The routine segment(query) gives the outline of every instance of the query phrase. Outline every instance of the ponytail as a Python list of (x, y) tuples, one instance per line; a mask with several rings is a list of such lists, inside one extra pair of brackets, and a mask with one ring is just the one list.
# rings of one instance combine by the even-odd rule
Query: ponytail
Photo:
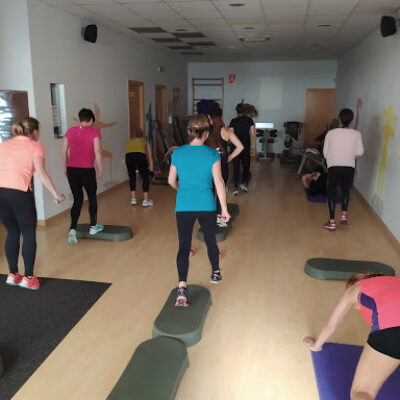
[(247, 103), (238, 103), (236, 107), (236, 112), (239, 114), (241, 114), (249, 116), (253, 118), (258, 116), (258, 112), (256, 108), (252, 105)]
[(39, 122), (37, 119), (30, 117), (25, 117), (22, 121), (13, 124), (11, 130), (13, 135), (16, 136), (27, 136), (32, 138), (33, 134), (35, 130), (39, 130)]
[(206, 116), (202, 114), (198, 114), (193, 116), (189, 118), (187, 129), (189, 135), (193, 138), (201, 139), (203, 136), (205, 132), (209, 132), (209, 126), (208, 121)]
[(205, 143), (208, 146), (214, 149), (219, 149), (220, 153), (223, 152), (221, 133), (222, 125), (221, 120), (222, 116), (222, 112), (221, 108), (217, 108), (210, 112), (209, 116), (212, 122), (210, 126), (210, 133)]
[(359, 281), (366, 279), (382, 276), (383, 276), (383, 274), (375, 273), (371, 273), (367, 272), (365, 273), (356, 273), (351, 276), (348, 280), (347, 283), (347, 287), (353, 286), (353, 285)]

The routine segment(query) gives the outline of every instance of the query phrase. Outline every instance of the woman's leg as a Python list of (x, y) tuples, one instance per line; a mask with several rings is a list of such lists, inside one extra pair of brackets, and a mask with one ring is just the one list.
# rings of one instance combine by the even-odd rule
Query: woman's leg
[(341, 174), (340, 179), (342, 198), (342, 212), (348, 213), (347, 212), (350, 199), (350, 188), (352, 184), (354, 174), (354, 170), (355, 169), (351, 168), (345, 170), (343, 174)]
[(131, 199), (136, 199), (136, 163), (134, 157), (134, 153), (130, 153), (126, 154), (126, 164), (128, 172), (129, 178), (129, 182), (131, 194)]
[(97, 225), (97, 213), (98, 209), (97, 200), (97, 186), (96, 173), (94, 168), (88, 168), (84, 173), (82, 178), (82, 182), (83, 186), (87, 192), (89, 205), (90, 223), (91, 226), (94, 227)]
[(246, 186), (248, 185), (250, 169), (250, 159), (251, 161), (250, 152), (250, 147), (245, 147), (242, 152), (243, 172), (242, 179), (242, 183)]
[(338, 175), (336, 169), (336, 167), (332, 167), (328, 169), (328, 178), (327, 182), (328, 188), (328, 202), (329, 216), (331, 221), (334, 221), (335, 217), (336, 195), (336, 191), (338, 180)]
[(145, 154), (138, 154), (137, 162), (140, 175), (142, 178), (143, 184), (142, 182), (142, 187), (144, 195), (144, 200), (147, 201), (149, 200), (149, 167)]
[(370, 345), (366, 344), (358, 364), (353, 381), (351, 392), (351, 400), (374, 400), (379, 390), (388, 377), (389, 377), (400, 364), (400, 360), (390, 357), (375, 350)]
[(234, 158), (232, 162), (233, 162), (234, 176), (234, 185), (235, 189), (237, 189), (239, 185), (240, 175), (240, 166), (241, 154), (238, 155), (238, 156)]
[[(224, 182), (226, 188), (226, 186), (229, 176), (229, 169), (226, 157), (223, 154), (221, 157), (221, 169), (222, 175)], [(213, 185), (214, 196), (216, 197), (216, 203), (217, 211), (217, 215), (220, 215), (221, 213), (221, 205), (217, 194), (215, 189), (215, 185)]]
[[(176, 215), (177, 226), (179, 243), (179, 248), (177, 256), (177, 265), (179, 280), (179, 287), (186, 287), (186, 284), (189, 266), (189, 258), (191, 247), (192, 236), (194, 224), (196, 219), (196, 213), (190, 212), (177, 212)], [(215, 228), (215, 216), (213, 222)]]
[(198, 212), (197, 217), (203, 231), (205, 244), (206, 243), (208, 255), (213, 272), (219, 272), (219, 251), (216, 239), (216, 226), (215, 222), (216, 216), (216, 212)]
[(73, 195), (74, 201), (73, 205), (71, 209), (71, 224), (70, 229), (76, 229), (82, 206), (83, 202), (83, 193), (82, 186), (79, 169), (75, 168), (67, 167), (67, 176), (71, 190)]

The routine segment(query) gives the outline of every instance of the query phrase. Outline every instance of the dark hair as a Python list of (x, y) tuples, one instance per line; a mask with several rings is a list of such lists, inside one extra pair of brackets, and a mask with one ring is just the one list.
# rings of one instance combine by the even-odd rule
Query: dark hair
[(219, 107), (210, 112), (209, 116), (211, 120), (212, 124), (210, 126), (210, 133), (205, 143), (208, 146), (214, 149), (218, 149), (221, 151), (223, 151), (221, 135), (222, 124), (221, 120), (222, 116), (222, 109)]
[(252, 117), (256, 117), (258, 116), (258, 112), (256, 108), (252, 105), (247, 103), (238, 103), (236, 107), (236, 112), (239, 114), (246, 115)]
[(339, 114), (339, 118), (342, 123), (344, 127), (348, 128), (353, 119), (354, 115), (353, 111), (347, 108), (345, 108), (341, 110)]
[(383, 274), (366, 272), (364, 273), (356, 273), (351, 276), (350, 277), (347, 281), (347, 287), (353, 286), (356, 283), (361, 280), (377, 277), (381, 276), (385, 276)]
[(92, 119), (94, 123), (95, 121), (95, 116), (92, 110), (91, 109), (83, 108), (79, 111), (78, 115), (79, 121), (82, 122), (90, 122)]
[(35, 130), (39, 130), (39, 122), (37, 119), (30, 117), (25, 117), (22, 121), (13, 124), (11, 129), (14, 136), (25, 136), (32, 137)]
[(209, 132), (209, 127), (208, 120), (206, 116), (202, 114), (196, 114), (198, 115), (191, 116), (188, 121), (187, 129), (188, 133), (192, 138), (196, 138), (201, 139), (203, 136), (205, 132)]
[(134, 138), (144, 138), (145, 136), (144, 131), (141, 129), (136, 129), (132, 131), (130, 136), (131, 136), (132, 140)]

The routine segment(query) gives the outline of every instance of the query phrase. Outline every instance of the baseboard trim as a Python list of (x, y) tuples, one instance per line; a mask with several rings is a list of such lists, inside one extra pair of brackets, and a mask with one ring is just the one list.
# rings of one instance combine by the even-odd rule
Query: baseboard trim
[(400, 256), (400, 243), (398, 240), (391, 231), (381, 218), (375, 211), (367, 200), (359, 191), (356, 187), (354, 187), (353, 186), (354, 192), (359, 199), (365, 206), (368, 212), (377, 222), (382, 228), (385, 235), (390, 242), (394, 245), (396, 251)]
[[(38, 228), (45, 228), (51, 223), (70, 213), (71, 208), (69, 208), (45, 220), (38, 220), (37, 223)], [(117, 190), (122, 186), (127, 184), (129, 180), (125, 180), (117, 185), (105, 190), (96, 196), (99, 199)], [(83, 204), (86, 204), (88, 200), (85, 200)]]

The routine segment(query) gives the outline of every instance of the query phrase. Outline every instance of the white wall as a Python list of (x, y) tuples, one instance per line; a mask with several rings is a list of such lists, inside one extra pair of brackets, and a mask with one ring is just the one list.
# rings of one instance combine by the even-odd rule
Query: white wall
[[(358, 98), (362, 99), (362, 107), (360, 111), (359, 129), (362, 133), (366, 151), (363, 157), (359, 158), (357, 165), (357, 175), (356, 186), (380, 216), (399, 241), (400, 239), (399, 199), (400, 195), (400, 87), (400, 33), (390, 37), (382, 38), (377, 29), (352, 50), (339, 60), (338, 68), (336, 105), (337, 109), (348, 107), (355, 110)], [(390, 138), (387, 153), (387, 160), (383, 190), (382, 192), (377, 191), (379, 168), (381, 162), (384, 142), (382, 127), (385, 123), (384, 112), (392, 104), (394, 114), (397, 116), (397, 121), (393, 121), (394, 136)], [(380, 197), (383, 202), (373, 201)]]
[[(116, 122), (115, 126), (102, 130), (103, 147), (112, 153), (112, 176), (109, 159), (104, 160), (105, 169), (104, 176), (99, 185), (99, 192), (127, 179), (126, 169), (123, 163), (126, 142), (129, 136), (128, 119), (128, 80), (144, 81), (145, 112), (151, 101), (154, 115), (154, 84), (163, 84), (167, 86), (168, 100), (172, 99), (172, 87), (181, 87), (182, 116), (186, 110), (187, 64), (181, 56), (165, 51), (151, 49), (139, 44), (128, 38), (99, 26), (97, 44), (85, 42), (81, 35), (81, 28), (86, 23), (74, 16), (34, 0), (28, 0), (31, 48), (36, 109), (36, 114), (41, 123), (41, 139), (45, 145), (47, 156), (47, 168), (59, 191), (70, 195), (70, 190), (65, 177), (60, 155), (61, 140), (55, 139), (53, 135), (50, 90), (50, 82), (65, 84), (67, 114), (69, 126), (76, 124), (74, 120), (80, 108), (85, 107), (93, 108), (95, 102), (100, 106), (102, 122)], [(42, 218), (46, 219), (73, 205), (71, 195), (63, 205), (54, 205), (51, 196), (48, 192), (44, 191), (43, 213)], [(158, 73), (157, 68), (158, 64), (164, 66), (164, 72)]]
[[(228, 124), (235, 115), (235, 106), (244, 98), (245, 102), (252, 104), (259, 110), (258, 122), (273, 122), (280, 133), (278, 139), (274, 145), (273, 152), (281, 153), (283, 146), (284, 132), (283, 123), (287, 121), (303, 121), (305, 109), (305, 91), (309, 88), (335, 88), (337, 61), (302, 61), (300, 62), (254, 62), (232, 63), (189, 63), (189, 75), (190, 83), (188, 87), (189, 106), (188, 113), (192, 112), (191, 105), (192, 93), (191, 78), (197, 78), (224, 77), (225, 84), (224, 103), (224, 120)], [(197, 93), (205, 96), (212, 93), (212, 88), (205, 87)], [(236, 84), (227, 83), (229, 74), (236, 74)]]

